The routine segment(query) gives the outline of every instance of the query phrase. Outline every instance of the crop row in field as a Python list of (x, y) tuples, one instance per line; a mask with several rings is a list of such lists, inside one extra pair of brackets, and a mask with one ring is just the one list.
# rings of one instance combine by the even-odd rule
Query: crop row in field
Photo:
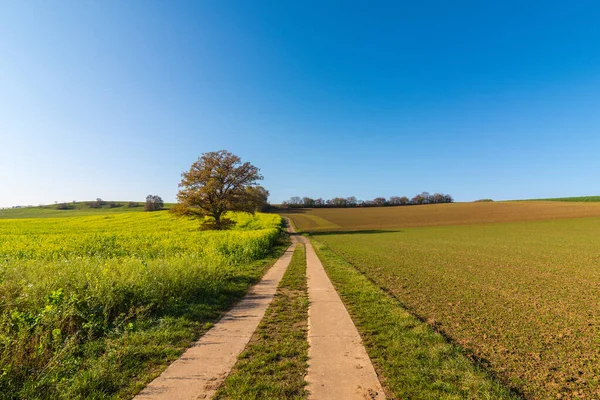
[(129, 213), (55, 219), (14, 219), (0, 221), (0, 397), (108, 397), (135, 389), (133, 376), (141, 377), (157, 363), (164, 363), (201, 332), (206, 321), (213, 319), (262, 274), (264, 263), (252, 263), (266, 257), (279, 236), (280, 217), (273, 215), (236, 215), (239, 224), (234, 231), (204, 232), (198, 230), (198, 222), (173, 218), (165, 212), (152, 213)]
[(416, 206), (378, 207), (360, 208), (333, 208), (295, 209), (282, 212), (283, 216), (292, 218), (298, 229), (310, 232), (348, 230), (391, 229), (410, 227), (476, 224), (498, 222), (511, 222), (588, 217), (600, 217), (600, 203), (522, 202), (494, 202), (490, 203), (469, 203), (435, 204)]
[(415, 228), (392, 232), (374, 233), (349, 232), (315, 234), (317, 238), (394, 296), (411, 311), (486, 363), (509, 385), (519, 390), (529, 398), (598, 398), (600, 394), (600, 305), (598, 294), (600, 278), (600, 218), (584, 218), (579, 219), (463, 226)]

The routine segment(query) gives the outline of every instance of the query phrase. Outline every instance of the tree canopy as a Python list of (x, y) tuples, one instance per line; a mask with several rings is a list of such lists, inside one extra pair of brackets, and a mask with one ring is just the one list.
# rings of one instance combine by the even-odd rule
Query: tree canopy
[(257, 181), (264, 179), (259, 169), (248, 162), (242, 162), (239, 157), (225, 150), (205, 153), (194, 162), (188, 171), (182, 173), (182, 178), (177, 196), (178, 202), (171, 210), (175, 215), (203, 218), (202, 229), (226, 229), (235, 223), (230, 220), (222, 217), (228, 211), (242, 211), (252, 213), (262, 209), (266, 204), (269, 193), (262, 187), (257, 185)]
[(157, 211), (162, 209), (164, 205), (164, 203), (161, 197), (157, 195), (153, 195), (151, 194), (146, 197), (146, 201), (144, 206), (144, 210), (147, 211)]

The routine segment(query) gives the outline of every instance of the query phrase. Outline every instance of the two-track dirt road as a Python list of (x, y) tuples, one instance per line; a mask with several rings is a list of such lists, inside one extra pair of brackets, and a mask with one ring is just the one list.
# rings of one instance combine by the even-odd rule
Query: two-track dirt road
[(306, 380), (308, 384), (309, 398), (319, 400), (384, 399), (385, 395), (358, 332), (341, 300), (330, 281), (309, 240), (294, 233), (292, 226), (288, 223), (288, 230), (291, 234), (292, 244), (257, 285), (253, 286), (245, 297), (177, 360), (139, 394), (136, 399), (210, 399), (229, 373), (263, 317), (276, 292), (277, 287), (289, 264), (297, 243), (304, 243), (306, 247), (307, 265), (307, 280), (309, 299), (308, 335), (309, 347), (309, 364)]

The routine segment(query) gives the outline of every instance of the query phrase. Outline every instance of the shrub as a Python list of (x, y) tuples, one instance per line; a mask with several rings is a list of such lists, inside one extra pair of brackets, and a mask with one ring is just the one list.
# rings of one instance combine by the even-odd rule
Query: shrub
[(164, 203), (161, 197), (156, 195), (148, 195), (146, 198), (146, 202), (144, 208), (145, 211), (157, 211), (162, 209), (164, 205)]
[(76, 207), (72, 204), (64, 203), (59, 203), (56, 207), (57, 210), (68, 210), (73, 209)]

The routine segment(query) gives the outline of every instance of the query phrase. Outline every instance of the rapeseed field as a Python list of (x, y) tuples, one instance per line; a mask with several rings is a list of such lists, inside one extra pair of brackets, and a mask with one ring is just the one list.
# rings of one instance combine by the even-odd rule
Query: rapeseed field
[(166, 212), (149, 213), (110, 213), (91, 216), (56, 218), (0, 219), (0, 398), (97, 398), (128, 397), (137, 391), (198, 336), (253, 283), (259, 279), (273, 254), (273, 249), (280, 235), (280, 216), (264, 214), (236, 214), (231, 217), (239, 223), (230, 231), (208, 232), (198, 230), (198, 221), (175, 219)]

